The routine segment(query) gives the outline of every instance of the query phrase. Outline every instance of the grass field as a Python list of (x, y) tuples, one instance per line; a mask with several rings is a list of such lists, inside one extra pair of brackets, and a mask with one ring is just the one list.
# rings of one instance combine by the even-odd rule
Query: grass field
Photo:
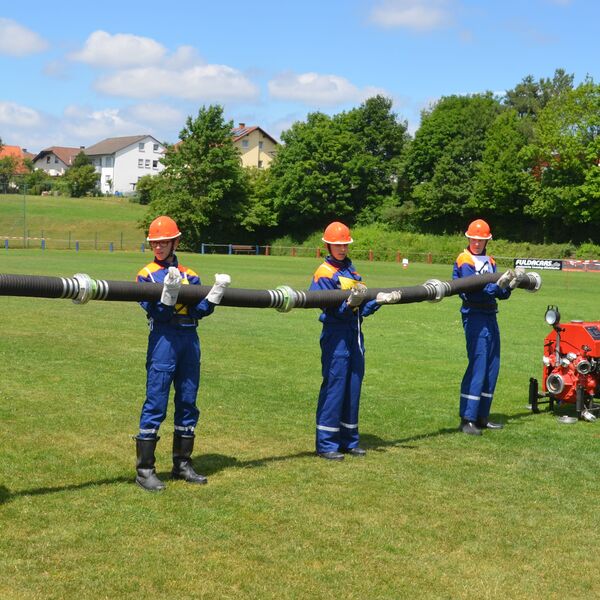
[(114, 197), (82, 198), (27, 196), (11, 194), (0, 195), (0, 244), (7, 238), (11, 248), (23, 248), (23, 237), (29, 238), (26, 242), (29, 248), (41, 248), (41, 238), (44, 238), (47, 249), (74, 249), (77, 241), (81, 249), (107, 250), (112, 242), (114, 249), (133, 251), (140, 248), (145, 239), (145, 234), (138, 228), (138, 223), (145, 213), (146, 207), (131, 202), (127, 199)]
[[(507, 428), (475, 438), (457, 433), (458, 390), (466, 360), (457, 300), (385, 307), (364, 322), (368, 364), (361, 406), (361, 437), (368, 457), (334, 464), (314, 457), (314, 414), (320, 379), (318, 310), (297, 310), (284, 315), (272, 310), (221, 308), (199, 326), (203, 354), (196, 469), (210, 478), (203, 488), (169, 480), (162, 494), (146, 493), (134, 484), (134, 435), (144, 394), (146, 331), (144, 312), (134, 303), (93, 302), (77, 307), (71, 301), (1, 297), (0, 323), (0, 598), (208, 598), (212, 599), (597, 598), (600, 588), (596, 559), (600, 545), (595, 513), (600, 487), (597, 471), (600, 424), (561, 425), (549, 412), (533, 416), (526, 408), (529, 377), (540, 377), (543, 340), (549, 330), (543, 318), (547, 304), (559, 304), (564, 319), (599, 319), (600, 275), (543, 272), (543, 288), (537, 295), (518, 290), (501, 306), (502, 368), (492, 412)], [(151, 254), (8, 250), (0, 252), (0, 272), (57, 275), (85, 272), (96, 278), (131, 280)], [(308, 258), (182, 255), (182, 260), (210, 283), (214, 272), (228, 272), (237, 287), (270, 288), (283, 284), (305, 289), (318, 260)], [(396, 263), (356, 263), (370, 287), (413, 285), (430, 278), (450, 279), (450, 266), (416, 264), (403, 271)], [(162, 430), (157, 469), (166, 480), (170, 466), (172, 409)]]

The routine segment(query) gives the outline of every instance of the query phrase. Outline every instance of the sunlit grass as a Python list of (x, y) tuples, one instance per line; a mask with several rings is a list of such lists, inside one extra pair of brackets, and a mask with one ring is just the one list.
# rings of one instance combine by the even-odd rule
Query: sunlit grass
[[(221, 308), (199, 325), (202, 348), (201, 419), (194, 467), (210, 479), (202, 488), (169, 481), (172, 407), (158, 447), (158, 471), (167, 481), (166, 491), (149, 495), (134, 484), (134, 435), (144, 392), (147, 331), (143, 311), (134, 303), (93, 302), (77, 307), (71, 301), (0, 297), (0, 598), (120, 598), (124, 597), (199, 598), (593, 598), (600, 584), (595, 563), (600, 541), (593, 515), (600, 488), (596, 471), (600, 424), (560, 425), (551, 414), (532, 415), (526, 408), (529, 377), (540, 377), (543, 340), (548, 331), (542, 316), (548, 303), (558, 304), (564, 318), (598, 319), (599, 274), (542, 273), (545, 285), (537, 295), (517, 290), (509, 301), (501, 303), (502, 368), (492, 412), (508, 426), (475, 439), (458, 433), (458, 391), (466, 360), (457, 300), (385, 307), (364, 322), (368, 363), (359, 422), (367, 457), (333, 464), (314, 457), (314, 414), (320, 378), (318, 310), (297, 310), (285, 315), (272, 310)], [(11, 250), (0, 252), (0, 272), (61, 275), (85, 272), (96, 278), (130, 280), (151, 257), (149, 253), (48, 252)], [(230, 272), (234, 286), (265, 289), (284, 284), (305, 289), (319, 260), (308, 258), (182, 255), (182, 262), (197, 270), (207, 285), (215, 272)], [(431, 278), (450, 279), (451, 266), (357, 262), (358, 269), (371, 287), (413, 285)]]

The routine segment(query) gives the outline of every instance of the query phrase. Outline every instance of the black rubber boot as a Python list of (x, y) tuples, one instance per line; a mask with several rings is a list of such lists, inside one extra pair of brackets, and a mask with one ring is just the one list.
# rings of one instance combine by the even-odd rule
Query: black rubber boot
[(194, 445), (194, 436), (183, 436), (178, 434), (174, 434), (173, 443), (173, 464), (172, 477), (175, 479), (182, 479), (189, 483), (200, 484), (206, 484), (208, 480), (206, 477), (195, 472), (193, 468), (191, 457)]
[(481, 429), (485, 429), (498, 430), (503, 428), (504, 424), (497, 422), (493, 422), (486, 419), (479, 418), (476, 423), (477, 427)]
[(478, 435), (476, 436), (482, 435), (482, 430), (477, 426), (475, 422), (469, 421), (463, 418), (459, 426), (459, 430), (466, 434), (471, 435)]
[(137, 458), (136, 465), (137, 474), (136, 479), (136, 483), (146, 490), (152, 492), (164, 490), (166, 486), (156, 475), (155, 466), (155, 450), (157, 443), (160, 438), (145, 439), (145, 438), (136, 437), (136, 454)]

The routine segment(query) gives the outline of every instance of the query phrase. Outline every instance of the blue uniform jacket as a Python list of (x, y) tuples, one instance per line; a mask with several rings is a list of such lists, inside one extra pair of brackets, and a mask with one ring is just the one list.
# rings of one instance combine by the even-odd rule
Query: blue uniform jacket
[[(313, 291), (324, 290), (347, 290), (353, 288), (357, 283), (362, 281), (361, 277), (356, 271), (350, 259), (346, 258), (342, 261), (338, 261), (331, 256), (328, 256), (315, 272), (309, 289)], [(363, 303), (359, 308), (351, 309), (345, 300), (337, 307), (325, 308), (318, 319), (325, 325), (344, 325), (354, 327), (358, 327), (357, 321), (376, 312), (381, 306), (374, 300)], [(359, 319), (355, 318), (358, 313)]]
[[(481, 313), (492, 314), (498, 311), (496, 299), (504, 300), (509, 298), (511, 293), (511, 289), (502, 289), (495, 283), (489, 283), (481, 290), (475, 292), (461, 293), (460, 296), (463, 301), (461, 309), (461, 313), (465, 314), (476, 313)], [(492, 256), (484, 255), (475, 255), (470, 252), (469, 249), (465, 249), (457, 258), (454, 264), (453, 271), (453, 279), (461, 278), (478, 274), (491, 273), (495, 273), (497, 269), (496, 264)]]
[[(160, 302), (143, 301), (139, 303), (145, 311), (150, 321), (163, 324), (172, 323), (173, 317), (187, 317), (191, 319), (200, 319), (211, 314), (214, 310), (215, 305), (204, 299), (195, 305), (189, 305), (177, 304), (173, 307), (164, 305)], [(137, 275), (137, 281), (141, 283), (148, 282), (163, 283), (169, 267), (174, 266), (178, 268), (182, 278), (182, 285), (201, 285), (199, 276), (191, 269), (181, 266), (175, 255), (173, 264), (156, 259), (141, 269)]]

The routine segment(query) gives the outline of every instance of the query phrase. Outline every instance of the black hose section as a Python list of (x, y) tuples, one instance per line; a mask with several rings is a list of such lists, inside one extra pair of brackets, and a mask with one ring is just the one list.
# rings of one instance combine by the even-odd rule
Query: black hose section
[(56, 298), (75, 298), (79, 290), (79, 286), (77, 282), (71, 278), (65, 278), (45, 276), (38, 276), (11, 274), (0, 274), (0, 295), (20, 296), (25, 297)]
[[(163, 285), (159, 283), (144, 283), (117, 281), (106, 281), (108, 292), (104, 298), (97, 298), (109, 301), (160, 301)], [(282, 302), (282, 296), (275, 291), (231, 288), (226, 290), (220, 304), (224, 306), (233, 306), (255, 308), (266, 308), (280, 306)], [(187, 304), (196, 304), (207, 296), (213, 286), (195, 285), (183, 285), (180, 289), (178, 296), (178, 303)]]
[[(220, 305), (253, 308), (325, 308), (338, 306), (350, 295), (348, 290), (301, 291), (282, 286), (275, 290), (265, 290), (234, 288), (226, 289)], [(401, 292), (400, 304), (439, 300), (447, 296), (480, 290), (487, 284), (496, 282), (501, 275), (497, 273), (472, 276), (443, 282), (436, 280), (428, 281), (421, 285), (392, 288), (368, 288), (365, 300), (373, 300), (379, 292), (388, 292), (397, 290)], [(80, 284), (77, 279), (56, 277), (0, 274), (0, 295), (52, 298), (77, 298), (80, 291)], [(88, 299), (114, 301), (159, 301), (162, 293), (163, 284), (102, 280), (91, 280), (93, 284)], [(208, 295), (211, 286), (183, 285), (180, 290), (178, 300), (183, 304), (196, 304)], [(535, 275), (527, 273), (520, 279), (518, 287), (531, 290), (536, 289)]]

